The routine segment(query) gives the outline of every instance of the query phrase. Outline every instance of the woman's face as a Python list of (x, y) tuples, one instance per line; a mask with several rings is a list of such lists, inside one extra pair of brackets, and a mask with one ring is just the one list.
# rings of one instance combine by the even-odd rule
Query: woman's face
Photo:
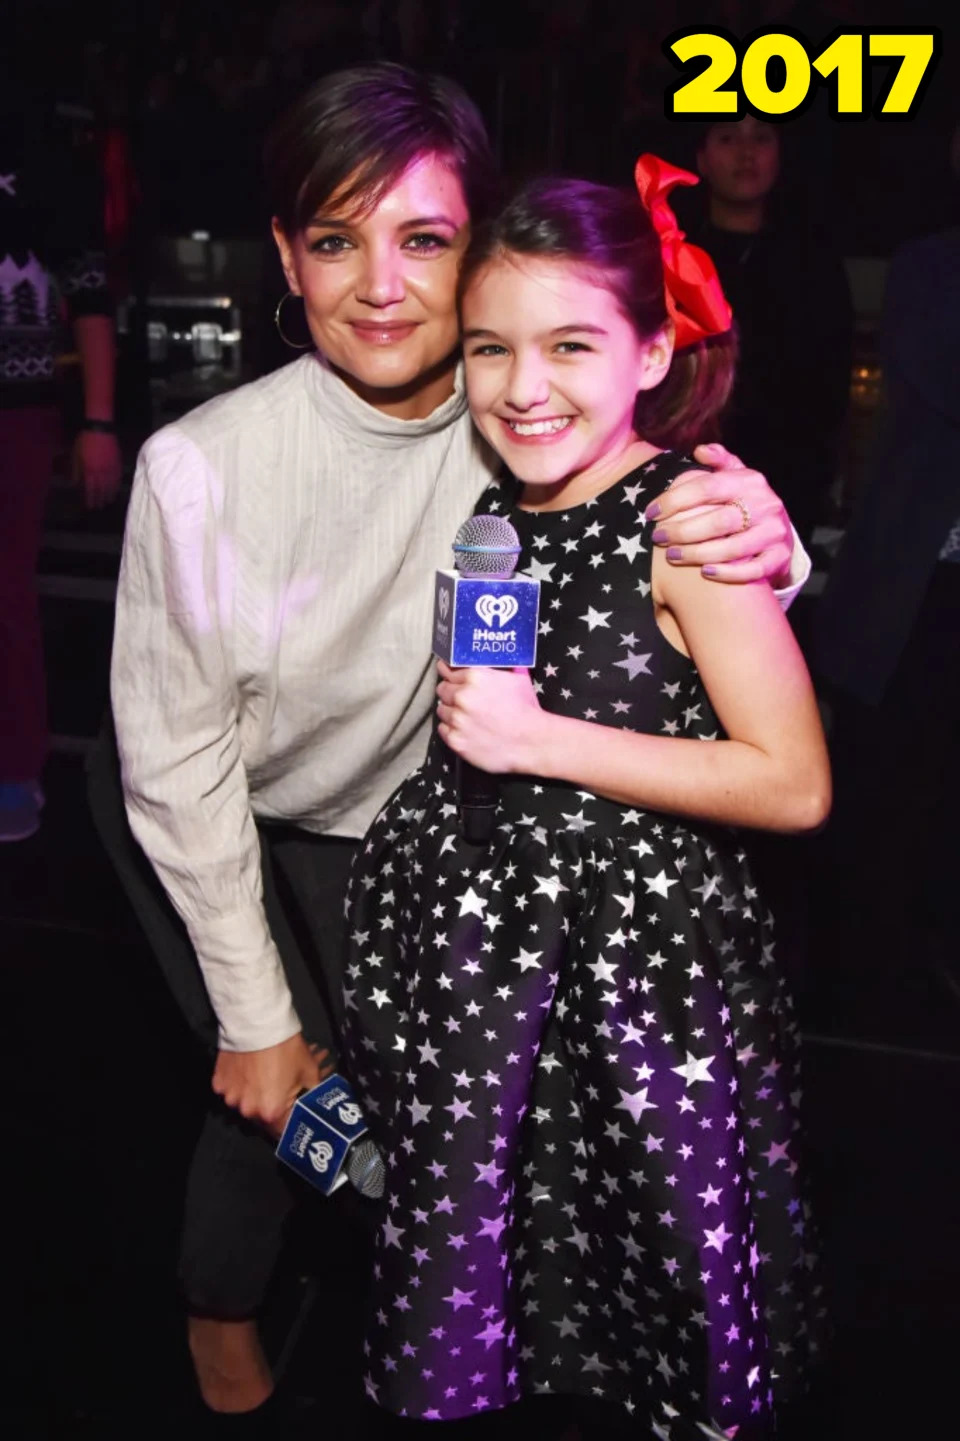
[(414, 161), (395, 186), (367, 214), (339, 207), (336, 194), (300, 233), (289, 239), (274, 220), (274, 233), (291, 290), (303, 296), (307, 321), (315, 344), (355, 392), (378, 409), (407, 419), (425, 416), (452, 393), (455, 356), (459, 340), (455, 298), (459, 263), (469, 236), (469, 214), (459, 177), (443, 158), (428, 154)]

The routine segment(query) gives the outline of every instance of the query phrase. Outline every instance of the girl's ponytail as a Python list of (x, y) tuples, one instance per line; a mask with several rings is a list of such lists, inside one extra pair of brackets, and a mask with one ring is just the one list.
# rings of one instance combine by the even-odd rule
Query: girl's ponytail
[(636, 410), (636, 429), (645, 439), (658, 446), (685, 452), (696, 445), (721, 439), (720, 417), (727, 404), (734, 383), (737, 351), (736, 331), (731, 329), (721, 335), (708, 338), (675, 352), (667, 376), (656, 389), (639, 392)]

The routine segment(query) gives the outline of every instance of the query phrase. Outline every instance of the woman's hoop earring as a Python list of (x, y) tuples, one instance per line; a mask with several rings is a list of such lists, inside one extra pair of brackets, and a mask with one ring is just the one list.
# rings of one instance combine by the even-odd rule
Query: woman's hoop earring
[(304, 343), (294, 343), (284, 333), (281, 322), (282, 308), (286, 300), (292, 297), (296, 292), (288, 291), (281, 298), (277, 305), (274, 315), (274, 324), (281, 339), (290, 349), (301, 350), (314, 347), (312, 339)]

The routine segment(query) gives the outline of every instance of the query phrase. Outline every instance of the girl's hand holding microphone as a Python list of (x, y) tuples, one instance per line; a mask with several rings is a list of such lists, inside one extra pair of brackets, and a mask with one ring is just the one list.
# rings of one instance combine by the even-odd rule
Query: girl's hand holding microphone
[(438, 660), (437, 711), (440, 737), (454, 753), (475, 767), (493, 774), (543, 774), (541, 745), (549, 715), (541, 709), (528, 669), (522, 667), (507, 669), (476, 667), (454, 668)]

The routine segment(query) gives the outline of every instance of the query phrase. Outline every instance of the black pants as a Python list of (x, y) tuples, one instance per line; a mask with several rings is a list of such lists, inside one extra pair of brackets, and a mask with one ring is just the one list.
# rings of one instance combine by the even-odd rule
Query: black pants
[[(346, 1210), (339, 1196), (327, 1204), (275, 1160), (273, 1140), (221, 1103), (213, 1093), (188, 1176), (180, 1261), (180, 1281), (189, 1310), (232, 1320), (253, 1316), (260, 1308), (278, 1263), (287, 1224), (299, 1201), (317, 1208), (319, 1229), (336, 1245), (337, 1227), (330, 1222)], [(342, 961), (345, 937), (343, 899), (356, 841), (315, 836), (289, 825), (260, 825), (265, 910), (306, 1036), (337, 1055)], [(214, 1059), (217, 1042), (217, 1024), (187, 932), (130, 831), (124, 807), (114, 735), (106, 725), (88, 769), (88, 792), (94, 823), (161, 970), (192, 1031)]]

